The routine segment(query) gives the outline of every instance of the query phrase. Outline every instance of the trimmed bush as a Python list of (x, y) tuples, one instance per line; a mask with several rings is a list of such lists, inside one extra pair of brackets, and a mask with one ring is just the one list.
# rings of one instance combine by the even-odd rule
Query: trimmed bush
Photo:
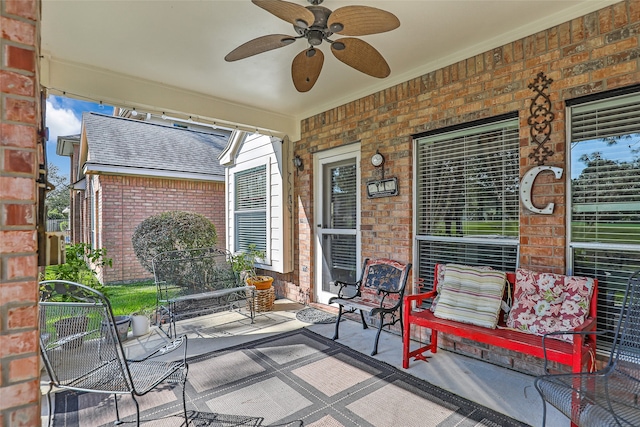
[(136, 227), (132, 237), (133, 249), (139, 261), (149, 272), (153, 273), (152, 261), (154, 257), (160, 253), (175, 250), (180, 250), (214, 246), (217, 242), (217, 234), (214, 224), (206, 217), (196, 213), (181, 211), (168, 211), (147, 218)]

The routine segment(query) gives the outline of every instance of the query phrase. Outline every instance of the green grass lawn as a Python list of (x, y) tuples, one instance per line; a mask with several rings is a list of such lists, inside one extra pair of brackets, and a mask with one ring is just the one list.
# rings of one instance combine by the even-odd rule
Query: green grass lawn
[(114, 315), (129, 315), (146, 309), (146, 313), (150, 313), (156, 306), (156, 286), (151, 282), (144, 282), (124, 285), (108, 285), (103, 288), (106, 292), (108, 298), (111, 304)]

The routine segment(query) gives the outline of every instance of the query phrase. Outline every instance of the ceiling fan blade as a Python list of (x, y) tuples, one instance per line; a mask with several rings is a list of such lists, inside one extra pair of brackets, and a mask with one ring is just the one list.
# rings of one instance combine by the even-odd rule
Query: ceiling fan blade
[(238, 47), (225, 56), (225, 61), (230, 62), (242, 59), (261, 53), (289, 45), (296, 39), (292, 36), (279, 34), (274, 34), (272, 35), (262, 36), (247, 42)]
[[(342, 38), (337, 40), (332, 44), (331, 49), (336, 58), (347, 65), (357, 70), (374, 77), (384, 78), (390, 75), (390, 68), (383, 56), (372, 46), (368, 43), (360, 39), (354, 38)], [(344, 45), (344, 49), (340, 50), (335, 48), (341, 43)]]
[[(393, 30), (400, 26), (400, 21), (394, 14), (377, 8), (365, 6), (346, 6), (337, 9), (330, 15), (327, 24), (328, 28), (335, 33), (348, 36), (358, 36), (381, 33)], [(337, 29), (338, 24), (343, 28), (337, 32), (331, 29)]]
[(252, 0), (253, 3), (276, 16), (292, 24), (305, 28), (311, 26), (315, 20), (314, 14), (309, 10), (303, 6), (297, 4), (279, 0)]
[[(292, 77), (294, 85), (299, 92), (307, 92), (314, 86), (320, 74), (323, 65), (324, 57), (323, 53), (318, 49), (311, 48), (300, 52), (294, 59), (292, 63)], [(315, 53), (312, 57), (308, 54), (312, 49)]]

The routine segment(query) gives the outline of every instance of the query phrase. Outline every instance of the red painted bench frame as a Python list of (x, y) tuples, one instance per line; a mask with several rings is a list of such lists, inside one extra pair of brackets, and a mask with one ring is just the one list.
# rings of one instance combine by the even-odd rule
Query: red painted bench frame
[[(449, 320), (441, 319), (434, 316), (432, 310), (419, 308), (425, 300), (432, 300), (437, 295), (437, 275), (438, 267), (436, 264), (434, 286), (432, 291), (419, 294), (404, 296), (403, 368), (408, 369), (411, 356), (417, 360), (426, 360), (425, 351), (431, 351), (434, 355), (437, 351), (438, 332), (457, 336), (478, 342), (504, 348), (540, 358), (545, 358), (542, 337), (535, 335), (509, 329), (492, 329)], [(572, 343), (554, 339), (546, 339), (545, 343), (547, 360), (570, 366), (573, 372), (592, 371), (595, 360), (596, 340), (594, 333), (587, 335), (574, 335)], [(411, 324), (431, 329), (430, 343), (410, 351), (411, 335)], [(593, 293), (590, 303), (589, 315), (584, 324), (573, 331), (594, 331), (596, 327), (597, 299), (597, 279), (595, 279)], [(513, 286), (515, 282), (515, 273), (507, 272), (507, 278), (513, 294)], [(499, 313), (502, 320), (504, 312)]]

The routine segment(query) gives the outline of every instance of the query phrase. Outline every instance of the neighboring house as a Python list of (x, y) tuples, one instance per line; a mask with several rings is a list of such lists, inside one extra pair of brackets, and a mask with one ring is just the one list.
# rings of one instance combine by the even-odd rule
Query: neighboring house
[(230, 131), (210, 128), (208, 132), (185, 129), (183, 124), (174, 127), (166, 124), (86, 112), (83, 116), (81, 135), (58, 138), (58, 154), (71, 156), (72, 190), (71, 214), (72, 222), (71, 241), (89, 243), (95, 248), (106, 248), (108, 257), (113, 259), (113, 267), (105, 269), (98, 275), (102, 283), (125, 283), (152, 277), (139, 263), (133, 251), (131, 237), (138, 224), (152, 215), (167, 211), (181, 210), (199, 213), (210, 219), (216, 227), (219, 247), (225, 247), (225, 172), (217, 158), (229, 142)]

